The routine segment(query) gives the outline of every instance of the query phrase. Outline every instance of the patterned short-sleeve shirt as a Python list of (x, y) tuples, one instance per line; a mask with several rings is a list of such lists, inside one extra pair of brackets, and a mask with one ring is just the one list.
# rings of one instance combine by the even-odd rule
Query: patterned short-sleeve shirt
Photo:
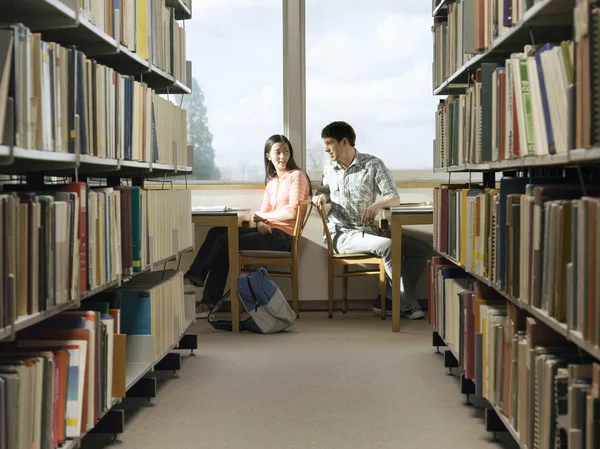
[[(337, 162), (328, 161), (324, 164), (322, 181), (317, 189), (317, 193), (326, 193), (330, 199), (330, 209), (327, 215), (328, 228), (333, 238), (337, 233), (362, 231), (361, 218), (363, 211), (374, 203), (380, 194), (384, 199), (391, 198), (399, 198), (396, 184), (390, 172), (381, 159), (374, 156), (356, 151), (354, 160), (346, 170)], [(373, 225), (365, 227), (365, 231), (375, 235), (379, 232), (379, 228)]]

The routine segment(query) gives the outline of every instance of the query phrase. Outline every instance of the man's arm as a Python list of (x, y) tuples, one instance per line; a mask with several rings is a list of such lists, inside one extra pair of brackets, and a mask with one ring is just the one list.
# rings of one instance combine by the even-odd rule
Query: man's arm
[(375, 176), (375, 181), (379, 194), (384, 198), (381, 200), (376, 202), (363, 212), (363, 222), (367, 223), (373, 220), (378, 213), (382, 209), (393, 207), (397, 207), (401, 204), (397, 187), (392, 175), (389, 170), (381, 160), (377, 165)]
[(326, 173), (324, 168), (321, 182), (317, 188), (315, 194), (312, 199), (313, 203), (318, 206), (322, 206), (330, 201), (330, 191), (329, 182), (326, 177)]

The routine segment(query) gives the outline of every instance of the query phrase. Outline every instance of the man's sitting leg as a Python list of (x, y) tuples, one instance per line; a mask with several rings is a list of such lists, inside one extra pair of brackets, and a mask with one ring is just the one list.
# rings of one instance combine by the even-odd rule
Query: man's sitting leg
[[(392, 298), (392, 289), (390, 281), (392, 272), (391, 239), (387, 234), (380, 236), (369, 234), (363, 234), (360, 232), (341, 234), (336, 242), (336, 249), (341, 253), (349, 253), (358, 252), (371, 253), (384, 259), (387, 278), (386, 293), (386, 314), (391, 315), (392, 307), (391, 296)], [(411, 319), (415, 319), (422, 318), (424, 315), (414, 294), (413, 290), (416, 283), (412, 284), (404, 281), (404, 295), (401, 291), (401, 314)], [(379, 294), (373, 305), (373, 312), (381, 314), (381, 295)], [(403, 274), (413, 274), (416, 270), (406, 272), (403, 265)], [(411, 243), (408, 243), (408, 250), (412, 249)], [(403, 238), (403, 260), (405, 246)]]

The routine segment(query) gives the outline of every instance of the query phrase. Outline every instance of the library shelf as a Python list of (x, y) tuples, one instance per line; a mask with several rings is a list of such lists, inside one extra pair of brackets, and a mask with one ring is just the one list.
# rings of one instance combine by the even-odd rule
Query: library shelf
[(594, 345), (583, 339), (582, 335), (578, 332), (568, 328), (567, 324), (560, 322), (550, 315), (545, 311), (532, 306), (521, 299), (513, 297), (506, 292), (502, 290), (488, 279), (471, 272), (466, 267), (449, 255), (434, 248), (434, 251), (455, 265), (463, 269), (467, 274), (493, 289), (503, 296), (512, 303), (525, 310), (538, 320), (542, 322), (569, 341), (597, 359), (600, 359), (600, 347)]
[(79, 443), (80, 443), (79, 439), (69, 439), (64, 442), (63, 445), (59, 446), (58, 449), (76, 449), (79, 447)]
[[(85, 431), (81, 433), (80, 437), (76, 438), (69, 439), (64, 442), (63, 445), (59, 446), (58, 449), (77, 449), (81, 447), (81, 440), (91, 431)], [(112, 398), (112, 402), (108, 408), (104, 411), (100, 417), (101, 420), (113, 407), (121, 402), (121, 398)]]
[(71, 163), (75, 164), (77, 160), (77, 156), (72, 153), (68, 153), (48, 151), (33, 149), (26, 149), (18, 147), (13, 147), (12, 154), (16, 160), (17, 159), (32, 161), (36, 161), (64, 163)]
[[(0, 12), (3, 19), (3, 23), (23, 23), (23, 17), (27, 18), (27, 25), (34, 30), (38, 30), (51, 24), (57, 27), (72, 27), (74, 22), (78, 19), (74, 8), (60, 0), (2, 0), (0, 7)], [(74, 0), (70, 0), (73, 4)]]
[(7, 327), (0, 329), (0, 341), (7, 339), (12, 335), (12, 326), (7, 326)]
[(90, 290), (81, 293), (80, 298), (80, 302), (99, 293), (110, 288), (116, 287), (120, 285), (122, 281), (121, 274), (116, 279)]
[(525, 445), (521, 443), (520, 439), (520, 435), (514, 428), (502, 411), (495, 405), (488, 401), (489, 405), (493, 408), (497, 415), (520, 448), (524, 449)]
[(179, 257), (185, 253), (192, 251), (193, 251), (194, 247), (190, 246), (186, 248), (181, 250), (176, 253), (156, 261), (149, 265), (146, 270), (155, 271), (155, 267), (156, 268), (170, 261), (176, 260)]
[(70, 301), (47, 310), (38, 312), (30, 315), (19, 317), (12, 326), (10, 325), (0, 330), (0, 341), (5, 341), (14, 335), (14, 333), (34, 325), (44, 320), (67, 310), (80, 307), (82, 301), (106, 290), (120, 286), (124, 282), (128, 281), (136, 275), (143, 272), (152, 271), (160, 265), (176, 259), (181, 255), (194, 249), (194, 247), (190, 246), (160, 260), (153, 263), (140, 272), (134, 273), (130, 276), (124, 277), (120, 275), (114, 280), (91, 290), (86, 291), (80, 294), (78, 301)]
[(182, 81), (178, 80), (175, 80), (173, 87), (171, 88), (170, 93), (175, 94), (191, 94), (191, 87), (185, 85)]
[(94, 59), (101, 64), (108, 66), (112, 68), (121, 74), (128, 75), (137, 75), (137, 79), (146, 82), (144, 75), (150, 71), (150, 62), (129, 49), (120, 43), (116, 51), (109, 54), (99, 54), (94, 56)]
[(128, 390), (140, 380), (143, 376), (149, 372), (151, 368), (151, 364), (147, 362), (131, 362), (127, 361), (126, 366), (126, 390)]
[(156, 360), (150, 361), (143, 361), (137, 360), (127, 361), (126, 366), (126, 390), (128, 390), (143, 377), (148, 373), (154, 370), (154, 367), (169, 353), (175, 350), (179, 343), (179, 342), (194, 320), (193, 319), (186, 319), (186, 324), (182, 333)]
[(117, 159), (105, 158), (95, 156), (85, 155), (80, 155), (79, 158), (78, 167), (79, 173), (88, 173), (90, 174), (104, 172), (113, 172), (118, 170), (119, 166), (119, 162)]
[(450, 0), (441, 0), (437, 6), (435, 8), (432, 13), (432, 16), (435, 17), (446, 16), (448, 11), (448, 5), (450, 2)]
[(118, 168), (119, 162), (117, 159), (105, 158), (96, 156), (86, 155), (79, 155), (79, 163), (82, 165), (94, 165), (110, 167), (115, 170)]
[[(76, 0), (3, 0), (0, 4), (0, 14), (3, 18), (3, 23), (22, 23), (32, 31), (41, 33), (44, 40), (58, 43), (64, 46), (69, 46), (73, 45), (88, 56), (120, 73), (130, 75), (137, 74), (150, 87), (161, 93), (190, 93), (190, 89), (186, 87), (184, 83), (178, 82), (169, 74), (157, 68), (149, 62), (119, 43), (120, 37), (115, 38), (99, 28), (88, 19), (80, 15)], [(191, 18), (191, 12), (181, 0), (173, 0), (167, 3), (176, 3), (181, 11), (186, 11)], [(115, 22), (120, 22), (120, 16), (115, 9)]]
[(43, 171), (58, 175), (73, 176), (72, 170), (77, 169), (83, 174), (89, 174), (111, 172), (120, 177), (137, 177), (147, 175), (181, 175), (192, 172), (192, 167), (184, 165), (165, 164), (131, 160), (107, 158), (83, 154), (79, 155), (72, 153), (57, 152), (6, 146), (2, 145), (0, 149), (0, 169), (3, 173), (12, 174), (22, 174)]
[[(487, 398), (484, 398), (490, 407), (494, 409), (499, 418), (503, 423), (507, 430), (512, 436), (515, 441), (520, 448), (526, 449), (524, 445), (520, 441), (520, 435), (514, 428), (507, 418), (500, 409), (496, 405), (491, 403)], [(445, 346), (447, 350), (451, 351), (451, 352), (457, 361), (460, 360), (459, 356), (455, 349), (449, 346), (448, 345), (442, 336), (438, 334), (439, 338), (443, 341)], [(475, 385), (475, 379), (470, 379), (472, 381)]]
[(24, 329), (34, 325), (52, 316), (67, 310), (78, 306), (79, 301), (70, 301), (59, 305), (52, 308), (29, 315), (20, 317), (15, 321), (14, 326), (14, 331), (17, 332)]
[(572, 20), (573, 6), (573, 0), (543, 0), (530, 7), (518, 23), (509, 28), (501, 35), (484, 51), (474, 56), (455, 72), (446, 79), (441, 85), (434, 89), (433, 95), (445, 95), (450, 94), (456, 83), (466, 85), (469, 81), (470, 75), (484, 62), (503, 61), (511, 52), (522, 51), (523, 45), (531, 43), (532, 39), (536, 42), (561, 40), (571, 38), (571, 29), (570, 24)]
[(456, 165), (434, 169), (434, 173), (468, 172), (469, 171), (494, 171), (523, 170), (538, 167), (566, 167), (578, 165), (583, 165), (596, 164), (600, 163), (600, 148), (592, 148), (590, 149), (578, 149), (563, 153), (534, 156), (529, 156), (499, 161), (487, 162), (476, 164), (471, 163)]
[(176, 20), (186, 20), (191, 18), (191, 10), (189, 6), (182, 0), (166, 0), (166, 5), (173, 8), (175, 11), (175, 16)]

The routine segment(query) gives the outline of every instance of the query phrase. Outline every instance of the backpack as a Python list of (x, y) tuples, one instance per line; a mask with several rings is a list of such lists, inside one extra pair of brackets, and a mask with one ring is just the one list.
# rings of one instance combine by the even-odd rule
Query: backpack
[[(266, 267), (261, 266), (258, 270), (248, 274), (244, 273), (240, 274), (237, 279), (237, 288), (238, 294), (245, 309), (250, 314), (250, 318), (240, 321), (240, 330), (257, 333), (268, 334), (281, 332), (293, 325), (296, 320), (296, 314), (276, 284), (269, 275)], [(208, 318), (209, 323), (216, 329), (232, 331), (232, 322), (227, 320), (215, 320), (214, 315), (228, 295), (225, 295), (212, 309)]]

